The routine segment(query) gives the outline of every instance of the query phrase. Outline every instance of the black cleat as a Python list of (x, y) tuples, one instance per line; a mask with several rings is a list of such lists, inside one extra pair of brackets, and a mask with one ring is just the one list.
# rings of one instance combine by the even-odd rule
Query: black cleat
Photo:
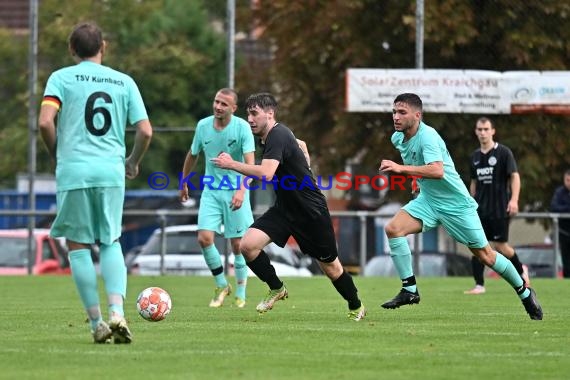
[(394, 309), (404, 305), (418, 304), (420, 301), (420, 296), (418, 292), (413, 293), (409, 291), (402, 288), (398, 294), (392, 299), (388, 301), (380, 306), (387, 309)]
[(528, 288), (531, 294), (526, 298), (522, 300), (523, 305), (526, 311), (529, 315), (532, 320), (543, 320), (543, 314), (542, 309), (536, 298), (536, 293), (532, 288)]

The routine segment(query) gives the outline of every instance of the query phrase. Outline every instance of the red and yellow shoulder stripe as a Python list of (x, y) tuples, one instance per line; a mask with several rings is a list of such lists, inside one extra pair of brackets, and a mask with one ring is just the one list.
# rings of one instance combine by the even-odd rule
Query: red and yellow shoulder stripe
[(61, 106), (61, 102), (58, 97), (52, 96), (44, 96), (44, 97), (41, 103), (42, 106), (47, 105), (55, 107), (58, 111), (59, 110)]

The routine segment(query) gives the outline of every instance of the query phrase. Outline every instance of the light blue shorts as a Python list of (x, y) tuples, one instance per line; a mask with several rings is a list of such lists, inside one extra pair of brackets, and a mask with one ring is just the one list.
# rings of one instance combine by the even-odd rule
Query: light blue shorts
[(440, 225), (444, 227), (451, 237), (470, 248), (483, 248), (488, 244), (476, 207), (467, 207), (458, 212), (446, 212), (433, 209), (427, 200), (419, 197), (406, 204), (403, 209), (413, 217), (423, 222), (422, 232), (428, 231)]
[(121, 236), (121, 232), (125, 187), (99, 187), (56, 192), (57, 214), (51, 228), (50, 235), (54, 237), (64, 237), (69, 240), (79, 243), (88, 244), (100, 243), (110, 245)]
[(202, 230), (214, 231), (220, 235), (222, 223), (224, 227), (224, 237), (229, 238), (242, 237), (247, 229), (253, 222), (253, 217), (249, 197), (249, 192), (246, 192), (242, 206), (236, 210), (231, 210), (231, 201), (235, 190), (212, 190), (203, 192), (200, 199), (200, 204), (198, 216), (198, 228)]

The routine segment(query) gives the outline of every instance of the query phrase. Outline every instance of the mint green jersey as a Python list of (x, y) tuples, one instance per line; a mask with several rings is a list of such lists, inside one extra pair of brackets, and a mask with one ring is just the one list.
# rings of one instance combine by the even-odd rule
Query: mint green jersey
[(444, 174), (443, 179), (433, 179), (421, 178), (417, 180), (420, 190), (420, 197), (429, 202), (433, 209), (444, 212), (456, 212), (468, 207), (478, 207), (476, 203), (469, 193), (466, 186), (457, 172), (444, 142), (435, 129), (421, 122), (417, 132), (410, 140), (404, 142), (404, 134), (396, 131), (391, 138), (392, 143), (401, 154), (404, 165), (421, 166), (434, 162), (443, 162)]
[(56, 172), (57, 191), (63, 191), (94, 187), (112, 187), (125, 185), (125, 129), (128, 123), (132, 125), (148, 117), (141, 95), (136, 84), (132, 78), (125, 74), (100, 64), (83, 60), (81, 63), (55, 71), (49, 78), (44, 93), (44, 100), (49, 99), (54, 106), (59, 106), (56, 133), (57, 138), (56, 157), (57, 161)]
[(243, 184), (243, 176), (234, 171), (217, 167), (210, 160), (216, 157), (222, 152), (230, 154), (235, 161), (243, 162), (243, 157), (245, 153), (255, 152), (255, 145), (253, 135), (249, 123), (243, 119), (232, 115), (230, 122), (223, 130), (217, 130), (214, 126), (214, 116), (210, 116), (200, 120), (197, 125), (191, 148), (191, 154), (195, 156), (203, 150), (205, 157), (205, 173), (204, 184), (208, 178), (208, 182), (212, 185), (205, 185), (204, 191), (208, 191), (212, 188), (214, 189), (229, 190), (236, 189), (241, 184)]

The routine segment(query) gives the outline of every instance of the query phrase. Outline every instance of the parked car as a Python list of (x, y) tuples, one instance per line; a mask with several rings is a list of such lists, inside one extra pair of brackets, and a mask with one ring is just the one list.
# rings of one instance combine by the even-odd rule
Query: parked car
[[(33, 258), (32, 273), (37, 275), (46, 274), (69, 274), (70, 270), (67, 252), (63, 240), (49, 237), (49, 229), (35, 229), (32, 244)], [(23, 275), (28, 274), (28, 239), (29, 233), (28, 229), (12, 229), (8, 230), (0, 230), (0, 275)]]
[[(419, 275), (423, 277), (452, 276), (471, 276), (471, 256), (460, 253), (448, 253), (430, 252), (420, 254), (419, 269)], [(390, 255), (383, 254), (372, 258), (365, 266), (363, 276), (381, 276), (385, 277), (398, 276)]]
[[(165, 227), (165, 243), (164, 270), (165, 274), (186, 275), (197, 275), (210, 276), (211, 272), (206, 263), (201, 252), (197, 237), (198, 225), (178, 225)], [(129, 273), (136, 275), (160, 275), (162, 242), (161, 235), (161, 228), (155, 230), (146, 243), (139, 249), (134, 249), (127, 253), (125, 259)], [(282, 248), (272, 243), (266, 247), (266, 251), (272, 261), (278, 275), (283, 276), (311, 276), (312, 274), (305, 266), (311, 262), (299, 258), (291, 247)], [(220, 235), (216, 235), (215, 243), (221, 254), (227, 251), (226, 246), (229, 242)], [(228, 273), (233, 275), (233, 254), (227, 257)], [(250, 270), (250, 277), (254, 275)]]
[[(539, 277), (547, 278), (562, 277), (562, 264), (560, 255), (556, 255), (552, 244), (536, 243), (538, 244), (517, 245), (514, 248), (522, 264), (526, 265), (528, 269), (530, 280), (532, 283), (532, 278)], [(489, 271), (489, 277), (497, 277), (496, 273)]]
[(528, 245), (515, 246), (515, 250), (521, 262), (528, 267), (529, 275), (531, 279), (534, 277), (562, 277), (562, 264), (560, 255), (556, 255), (553, 245), (549, 244), (532, 244)]

